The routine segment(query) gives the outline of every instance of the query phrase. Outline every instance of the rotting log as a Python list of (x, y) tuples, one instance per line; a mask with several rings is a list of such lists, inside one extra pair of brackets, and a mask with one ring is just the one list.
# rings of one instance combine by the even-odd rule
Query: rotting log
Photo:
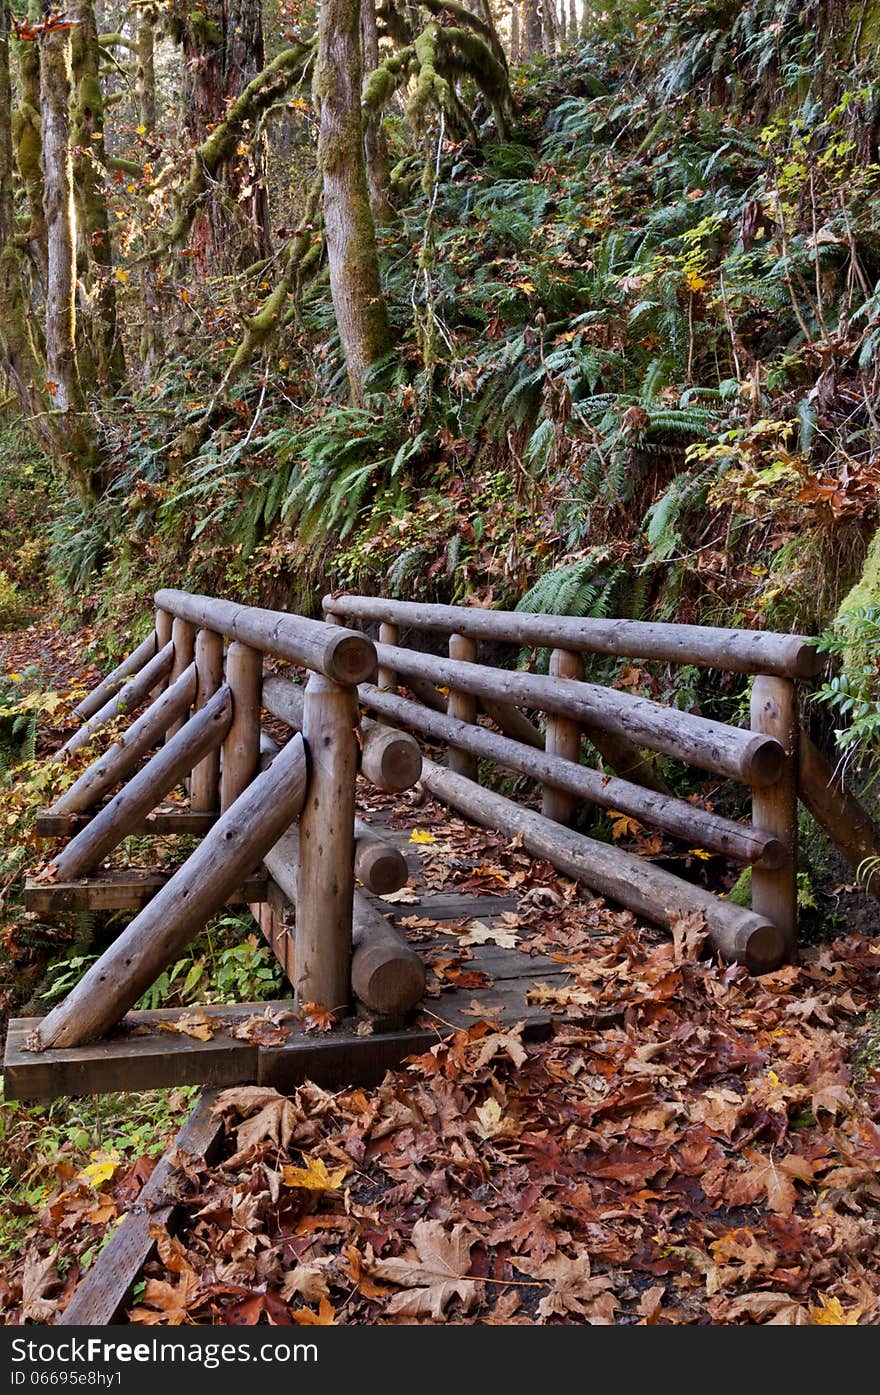
[(75, 783), (56, 800), (49, 813), (63, 815), (83, 812), (93, 808), (113, 786), (126, 778), (137, 766), (142, 757), (160, 741), (171, 724), (188, 712), (196, 693), (196, 665), (191, 665), (156, 701), (152, 703), (112, 746), (94, 761)]
[(753, 910), (773, 921), (784, 935), (787, 958), (796, 959), (798, 932), (797, 876), (797, 786), (799, 722), (797, 693), (794, 681), (788, 678), (759, 675), (754, 678), (751, 697), (751, 722), (753, 730), (776, 738), (784, 748), (786, 760), (778, 780), (771, 785), (752, 791), (753, 822), (759, 827), (775, 834), (785, 851), (784, 861), (776, 869), (753, 867), (751, 882), (751, 904)]
[(357, 764), (357, 700), (356, 689), (340, 685), (320, 674), (313, 673), (306, 687), (303, 704), (302, 735), (309, 750), (310, 766), (309, 786), (299, 825), (299, 872), (296, 895), (295, 988), (298, 1003), (317, 1002), (334, 1012), (348, 1007), (351, 989), (352, 909), (354, 886), (354, 825)]
[[(421, 771), (421, 754), (418, 744), (410, 734), (379, 724), (367, 721), (362, 723), (362, 741), (358, 755), (361, 773), (379, 788), (388, 792), (399, 792), (413, 787), (418, 781)], [(272, 715), (284, 721), (295, 730), (302, 730), (305, 687), (264, 671), (263, 688), (263, 704)]]
[[(477, 698), (471, 694), (449, 687), (447, 699), (447, 714), (458, 721), (471, 725), (475, 725), (477, 718)], [(461, 774), (474, 781), (478, 779), (479, 761), (473, 752), (451, 745), (447, 749), (446, 763), (449, 769)], [(477, 659), (477, 645), (473, 639), (463, 634), (454, 633), (449, 636), (448, 651), (451, 660), (475, 664)]]
[(52, 758), (57, 760), (79, 749), (89, 742), (96, 733), (114, 719), (131, 712), (147, 700), (159, 681), (166, 680), (173, 663), (173, 645), (169, 642), (150, 659), (138, 673), (134, 676), (75, 732)]
[(167, 744), (159, 750), (95, 816), (54, 860), (56, 880), (73, 880), (83, 876), (95, 867), (191, 770), (194, 762), (223, 740), (231, 720), (232, 704), (230, 690), (224, 686), (205, 707)]
[[(176, 617), (172, 625), (172, 644), (174, 652), (173, 662), (168, 679), (169, 686), (173, 686), (179, 676), (193, 664), (195, 655), (195, 645), (196, 633), (195, 628), (190, 622)], [(182, 718), (171, 725), (166, 735), (166, 740), (173, 739), (184, 723)]]
[(453, 727), (453, 719), (426, 710), (423, 706), (370, 685), (361, 685), (358, 693), (365, 706), (440, 741), (456, 740), (459, 745), (469, 743), (474, 751), (505, 768), (606, 809), (614, 809), (683, 840), (691, 846), (710, 850), (748, 864), (779, 865), (785, 859), (785, 849), (775, 836), (746, 824), (739, 824), (684, 801), (605, 774), (590, 767), (552, 756), (482, 728)]
[[(201, 710), (223, 683), (223, 638), (215, 632), (204, 628), (198, 631), (195, 643), (195, 664), (197, 675), (197, 686), (194, 704), (196, 711)], [(220, 751), (217, 747), (193, 768), (190, 784), (190, 804), (193, 812), (208, 812), (218, 810), (220, 806)]]
[[(581, 724), (571, 717), (555, 714), (548, 717), (546, 724), (545, 747), (546, 753), (579, 765), (582, 737)], [(570, 824), (575, 808), (575, 797), (550, 785), (545, 785), (542, 796), (542, 815), (562, 824)], [(554, 649), (550, 654), (549, 675), (559, 680), (583, 680), (585, 670), (582, 656), (566, 650)]]
[(375, 647), (365, 635), (345, 628), (275, 611), (239, 605), (228, 601), (164, 588), (156, 594), (156, 605), (198, 626), (211, 629), (256, 649), (304, 666), (342, 684), (356, 684), (373, 676), (376, 668)]
[(230, 807), (256, 775), (259, 769), (262, 668), (262, 655), (256, 650), (238, 641), (233, 641), (228, 648), (226, 658), (226, 682), (232, 694), (232, 720), (223, 743), (220, 779), (220, 807), (222, 811)]
[(567, 829), (429, 761), (424, 762), (423, 783), (434, 797), (450, 805), (482, 825), (512, 837), (520, 837), (527, 852), (546, 859), (565, 874), (583, 882), (594, 891), (670, 930), (681, 916), (695, 912), (703, 915), (711, 944), (725, 959), (745, 964), (752, 972), (765, 972), (778, 966), (786, 952), (782, 934), (776, 925), (753, 911), (745, 910), (679, 878), (641, 858)]
[(744, 730), (678, 710), (625, 692), (575, 680), (563, 682), (550, 676), (486, 668), (479, 665), (445, 659), (401, 649), (388, 650), (379, 645), (379, 661), (395, 666), (407, 680), (412, 675), (472, 693), (571, 717), (708, 770), (737, 779), (753, 787), (772, 783), (777, 779), (785, 759), (784, 749), (775, 738)]
[(155, 630), (97, 685), (73, 710), (72, 716), (83, 722), (92, 716), (122, 687), (126, 680), (140, 671), (146, 662), (153, 658), (157, 651), (157, 642)]
[[(845, 788), (843, 780), (827, 757), (815, 744), (803, 728), (799, 734), (798, 790), (801, 801), (862, 881), (864, 886), (875, 898), (880, 899), (880, 830), (859, 800)], [(873, 863), (876, 858), (877, 871), (873, 876), (865, 874), (864, 865)]]
[(296, 735), (270, 766), (252, 782), (232, 807), (225, 812), (190, 857), (146, 907), (114, 941), (65, 998), (43, 1020), (36, 1033), (35, 1048), (76, 1046), (95, 1040), (116, 1023), (225, 902), (227, 897), (257, 865), (303, 808), (308, 778), (306, 753), (303, 739)]
[(758, 631), (615, 619), (595, 619), (399, 601), (350, 595), (325, 596), (323, 610), (345, 617), (466, 635), (476, 638), (539, 647), (553, 647), (639, 659), (715, 667), (732, 672), (773, 674), (795, 678), (814, 678), (822, 669), (824, 661), (810, 637)]
[[(355, 890), (353, 898), (351, 939), (353, 949), (351, 961), (351, 982), (356, 996), (368, 1009), (382, 1014), (395, 1015), (405, 1013), (415, 1006), (424, 994), (426, 978), (423, 962), (401, 935), (369, 901), (363, 894)], [(301, 841), (298, 828), (294, 826), (287, 830), (276, 845), (264, 857), (264, 863), (271, 877), (294, 907), (298, 922), (299, 914), (297, 903)]]

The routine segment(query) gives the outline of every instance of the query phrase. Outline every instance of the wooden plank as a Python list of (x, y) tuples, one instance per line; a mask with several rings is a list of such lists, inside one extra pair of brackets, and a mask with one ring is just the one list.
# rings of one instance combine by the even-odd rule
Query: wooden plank
[[(132, 829), (132, 836), (166, 836), (172, 834), (191, 834), (197, 836), (204, 834), (217, 820), (220, 812), (169, 811), (158, 810), (150, 814)], [(64, 838), (73, 836), (93, 818), (97, 810), (80, 814), (55, 814), (48, 808), (37, 810), (36, 819), (36, 831), (39, 836), (50, 838)]]
[[(257, 1080), (259, 1047), (248, 1041), (240, 1041), (221, 1028), (210, 1041), (202, 1042), (184, 1034), (147, 1027), (148, 1013), (131, 1013), (123, 1021), (118, 1032), (86, 1046), (30, 1051), (24, 1049), (42, 1018), (13, 1019), (9, 1024), (4, 1062), (4, 1089), (8, 1099), (48, 1099), (64, 1096), (81, 1096), (122, 1091), (128, 1092), (187, 1085), (224, 1086)], [(223, 1021), (229, 1016), (227, 1008), (203, 1008), (206, 1015)], [(165, 1020), (174, 1022), (183, 1014), (179, 1008), (167, 1012)], [(262, 1005), (251, 1005), (252, 1011), (262, 1011)]]
[(397, 1066), (408, 1056), (426, 1051), (438, 1041), (438, 1033), (434, 1028), (393, 1030), (358, 1036), (356, 1020), (350, 1020), (321, 1037), (301, 1032), (295, 1033), (280, 1047), (260, 1052), (259, 1083), (273, 1086), (286, 1093), (307, 1079), (329, 1089), (358, 1085), (369, 1086), (380, 1082), (386, 1071)]
[(165, 1199), (172, 1192), (182, 1158), (194, 1163), (202, 1159), (211, 1164), (218, 1156), (223, 1136), (223, 1121), (212, 1112), (218, 1095), (213, 1091), (206, 1091), (200, 1098), (186, 1123), (161, 1159), (130, 1209), (103, 1249), (80, 1280), (70, 1302), (58, 1319), (58, 1325), (104, 1326), (120, 1319), (132, 1287), (145, 1263), (152, 1257), (156, 1243), (150, 1232), (152, 1227), (163, 1226), (171, 1233), (181, 1210), (180, 1205)]
[[(24, 890), (25, 907), (40, 914), (50, 914), (55, 911), (102, 911), (143, 909), (170, 879), (177, 869), (156, 872), (108, 871), (98, 876), (59, 882), (38, 882), (33, 878), (26, 878)], [(268, 893), (267, 877), (259, 872), (247, 878), (229, 898), (227, 904), (237, 905), (264, 901)]]
[(413, 915), (439, 921), (470, 917), (485, 918), (507, 911), (515, 912), (519, 906), (515, 895), (492, 896), (488, 894), (481, 896), (470, 894), (446, 893), (419, 897), (418, 903), (398, 903), (377, 899), (376, 903), (386, 914), (391, 912), (396, 920)]

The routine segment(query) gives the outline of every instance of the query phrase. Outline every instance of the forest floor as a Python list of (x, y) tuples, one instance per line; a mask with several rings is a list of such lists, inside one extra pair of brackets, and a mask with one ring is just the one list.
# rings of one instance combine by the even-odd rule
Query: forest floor
[[(880, 1320), (880, 1258), (875, 1241), (880, 1203), (880, 1072), (867, 1029), (876, 1003), (880, 945), (853, 932), (806, 948), (801, 963), (758, 978), (703, 956), (701, 926), (682, 922), (673, 939), (612, 908), (498, 836), (470, 827), (433, 803), (403, 802), (397, 826), (414, 830), (420, 883), (516, 899), (499, 934), (528, 954), (537, 948), (571, 967), (569, 982), (536, 989), (555, 1021), (548, 1041), (524, 1041), (521, 1026), (500, 1028), (475, 1007), (472, 1026), (387, 1074), (380, 1087), (331, 1093), (307, 1083), (288, 1099), (265, 1087), (230, 1088), (217, 1101), (228, 1128), (224, 1158), (177, 1176), (185, 1220), (174, 1236), (158, 1230), (157, 1247), (127, 1311), (132, 1323), (367, 1324), (395, 1322), (661, 1324), (877, 1324)], [(5, 1322), (51, 1323), (72, 1295), (77, 1278), (136, 1199), (194, 1092), (164, 1092), (154, 1137), (123, 1126), (126, 1098), (104, 1104), (103, 1145), (86, 1159), (51, 1108), (3, 1105), (2, 1168), (13, 1181), (43, 1168), (32, 1191), (9, 1190), (16, 1231), (0, 1249), (0, 1298)], [(44, 678), (59, 687), (80, 684), (83, 643), (45, 621), (0, 643), (0, 669), (20, 671), (41, 652)], [(430, 1009), (442, 1018), (444, 993), (467, 984), (469, 923), (445, 922), (452, 954), (432, 961)]]

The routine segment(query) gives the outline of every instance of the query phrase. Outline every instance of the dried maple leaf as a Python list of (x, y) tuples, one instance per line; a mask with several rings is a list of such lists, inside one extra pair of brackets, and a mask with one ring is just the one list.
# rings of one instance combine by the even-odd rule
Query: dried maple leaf
[(299, 1264), (293, 1269), (284, 1274), (281, 1289), (281, 1296), (288, 1302), (297, 1294), (307, 1303), (317, 1303), (329, 1297), (329, 1289), (326, 1273), (327, 1268), (335, 1261), (333, 1256), (323, 1256), (304, 1264)]
[(148, 1279), (142, 1297), (142, 1305), (129, 1311), (128, 1320), (132, 1323), (146, 1325), (168, 1324), (177, 1325), (187, 1322), (190, 1309), (194, 1306), (200, 1287), (199, 1278), (191, 1268), (187, 1268), (181, 1274), (177, 1285), (163, 1280)]
[(303, 1153), (304, 1168), (285, 1166), (282, 1171), (284, 1185), (310, 1191), (333, 1191), (339, 1188), (350, 1169), (346, 1166), (329, 1171), (322, 1159)]
[(525, 1025), (525, 1020), (521, 1020), (508, 1031), (492, 1033), (479, 1042), (480, 1050), (473, 1068), (475, 1072), (481, 1069), (500, 1054), (506, 1054), (516, 1067), (521, 1066), (527, 1058), (527, 1052), (521, 1040), (522, 1031)]
[(261, 1014), (254, 1014), (232, 1028), (230, 1035), (236, 1038), (250, 1041), (264, 1048), (271, 1048), (283, 1045), (290, 1034), (291, 1028), (283, 1023), (285, 1019), (294, 1016), (289, 1012), (268, 1008)]
[(388, 1315), (405, 1318), (442, 1320), (447, 1304), (457, 1296), (467, 1314), (483, 1299), (483, 1284), (468, 1275), (472, 1242), (464, 1225), (456, 1225), (448, 1234), (440, 1221), (423, 1219), (413, 1226), (412, 1239), (413, 1248), (407, 1257), (375, 1260), (370, 1267), (372, 1273), (410, 1291), (393, 1295), (386, 1307)]
[(687, 914), (681, 914), (675, 917), (670, 926), (673, 939), (674, 959), (675, 965), (699, 960), (708, 932), (705, 915), (700, 910)]
[(335, 1311), (328, 1297), (324, 1297), (320, 1301), (317, 1313), (306, 1307), (292, 1310), (291, 1316), (296, 1323), (302, 1325), (335, 1325)]
[(266, 1140), (272, 1141), (280, 1150), (286, 1148), (294, 1132), (297, 1122), (296, 1111), (292, 1102), (273, 1088), (264, 1086), (242, 1086), (223, 1091), (214, 1106), (214, 1113), (223, 1113), (231, 1109), (244, 1113), (257, 1111), (236, 1129), (237, 1152), (227, 1162), (226, 1167), (237, 1167), (254, 1146)]
[(747, 1317), (758, 1323), (770, 1319), (765, 1325), (810, 1325), (807, 1309), (786, 1292), (762, 1291), (743, 1295), (729, 1301), (718, 1300), (712, 1310), (721, 1320)]
[(811, 1325), (857, 1325), (862, 1312), (861, 1308), (855, 1306), (845, 1310), (837, 1296), (819, 1294), (820, 1306), (811, 1308), (809, 1315)]
[(47, 1291), (57, 1286), (59, 1282), (56, 1272), (56, 1263), (55, 1256), (40, 1256), (32, 1251), (26, 1256), (22, 1280), (21, 1320), (45, 1324), (51, 1320), (57, 1309), (57, 1301), (47, 1298)]
[(184, 1013), (174, 1021), (162, 1022), (158, 1024), (160, 1029), (167, 1032), (183, 1034), (200, 1041), (208, 1041), (212, 1039), (216, 1028), (219, 1024), (217, 1020), (207, 1016), (202, 1010), (196, 1012)]
[(516, 1266), (529, 1276), (551, 1285), (551, 1290), (538, 1304), (538, 1316), (544, 1321), (553, 1316), (576, 1315), (592, 1325), (612, 1325), (618, 1304), (613, 1292), (613, 1282), (609, 1275), (592, 1276), (588, 1251), (584, 1247), (573, 1256), (557, 1253), (548, 1259), (539, 1261), (517, 1258)]
[(301, 1005), (300, 1014), (306, 1031), (314, 1031), (327, 1032), (332, 1028), (334, 1021), (334, 1013), (324, 1005), (314, 1002), (306, 1002)]
[(730, 1177), (725, 1187), (725, 1196), (730, 1205), (737, 1206), (752, 1204), (764, 1196), (771, 1211), (780, 1215), (790, 1215), (797, 1197), (794, 1181), (812, 1181), (817, 1166), (795, 1153), (779, 1159), (748, 1150), (744, 1154), (749, 1164), (747, 1169)]
[(470, 946), (492, 943), (504, 948), (515, 948), (522, 938), (507, 926), (491, 926), (480, 920), (474, 920), (469, 923), (467, 931), (458, 938), (459, 944)]

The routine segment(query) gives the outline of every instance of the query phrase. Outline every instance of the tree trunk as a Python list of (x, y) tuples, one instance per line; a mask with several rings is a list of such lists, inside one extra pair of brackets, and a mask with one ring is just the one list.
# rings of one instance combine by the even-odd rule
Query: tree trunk
[(550, 57), (555, 53), (557, 36), (555, 9), (555, 0), (540, 0), (542, 35), (542, 48), (544, 55)]
[[(381, 110), (375, 110), (366, 118), (364, 133), (365, 156), (370, 205), (374, 220), (378, 224), (389, 222), (393, 212), (388, 196), (390, 181), (390, 166), (387, 142)], [(375, 5), (375, 0), (362, 0), (361, 24), (364, 77), (368, 78), (379, 66), (379, 52)]]
[(519, 0), (513, 0), (510, 17), (510, 59), (512, 63), (519, 62), (521, 57), (520, 7)]
[(382, 293), (374, 227), (367, 182), (361, 102), (360, 0), (322, 0), (319, 22), (319, 43), (314, 86), (320, 116), (318, 156), (323, 178), (326, 233), (332, 298), (349, 377), (352, 399), (359, 404), (363, 402), (363, 380), (366, 370), (391, 349), (391, 337), (386, 305)]
[(79, 246), (77, 259), (79, 276), (95, 306), (95, 319), (90, 337), (99, 385), (111, 391), (120, 387), (125, 375), (125, 361), (118, 323), (111, 236), (103, 185), (102, 169), (106, 160), (103, 101), (99, 72), (100, 60), (97, 24), (92, 0), (74, 0), (70, 12), (75, 25), (71, 30), (71, 49), (74, 95), (72, 140), (74, 152), (73, 170), (77, 200)]
[(524, 50), (525, 56), (532, 56), (541, 50), (542, 42), (542, 24), (539, 0), (525, 0), (524, 9)]
[[(260, 0), (209, 0), (204, 9), (189, 11), (181, 34), (184, 54), (183, 113), (185, 127), (193, 146), (200, 145), (225, 118), (228, 106), (266, 66)], [(224, 166), (221, 180), (206, 198), (193, 224), (192, 243), (202, 270), (227, 266), (246, 266), (271, 252), (271, 245), (264, 138), (260, 135), (248, 143), (247, 153), (236, 153)]]

